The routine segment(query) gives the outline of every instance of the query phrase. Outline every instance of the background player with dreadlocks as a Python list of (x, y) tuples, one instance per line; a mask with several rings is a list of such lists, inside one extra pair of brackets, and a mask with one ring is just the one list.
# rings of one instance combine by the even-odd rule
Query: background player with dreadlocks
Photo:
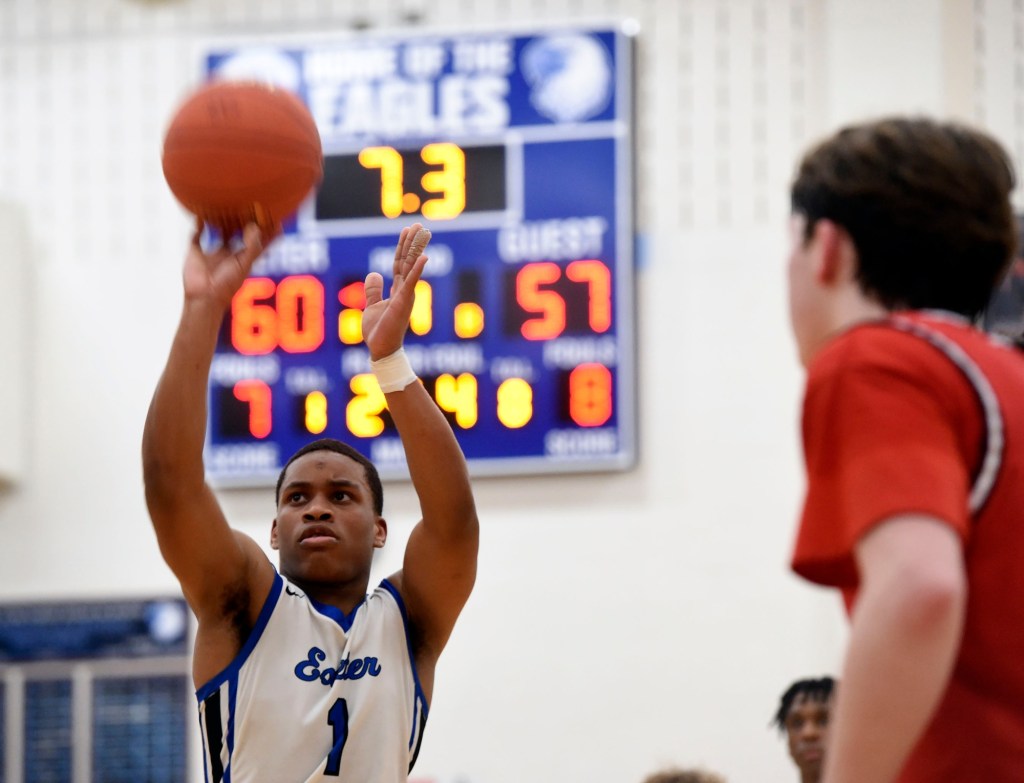
[(772, 722), (787, 736), (789, 753), (800, 772), (801, 783), (820, 783), (828, 744), (828, 730), (835, 686), (833, 678), (827, 677), (797, 680), (782, 694), (778, 708)]

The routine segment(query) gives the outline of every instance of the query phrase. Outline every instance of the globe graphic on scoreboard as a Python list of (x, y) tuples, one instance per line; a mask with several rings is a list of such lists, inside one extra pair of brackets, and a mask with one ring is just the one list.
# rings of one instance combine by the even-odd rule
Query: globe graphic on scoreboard
[(565, 34), (542, 37), (533, 41), (523, 49), (520, 61), (524, 77), (531, 87), (530, 101), (541, 115), (560, 123), (582, 121), (597, 115), (607, 107), (612, 93), (612, 72), (609, 55), (602, 43), (592, 36), (580, 34)]

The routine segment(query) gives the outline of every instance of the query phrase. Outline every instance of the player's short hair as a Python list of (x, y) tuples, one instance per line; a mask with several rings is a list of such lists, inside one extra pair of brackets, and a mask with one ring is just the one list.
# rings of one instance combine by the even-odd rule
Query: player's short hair
[(858, 255), (858, 281), (862, 290), (889, 309), (945, 309), (973, 318), (982, 311), (1014, 255), (1018, 235), (1009, 196), (1015, 187), (1014, 165), (1004, 148), (991, 136), (966, 126), (920, 118), (887, 118), (842, 129), (807, 152), (800, 163), (791, 190), (792, 211), (807, 218), (807, 239), (819, 219), (829, 219), (847, 231)]
[(699, 769), (668, 769), (651, 775), (644, 779), (643, 783), (726, 783), (724, 778), (715, 773)]
[(383, 508), (383, 487), (377, 470), (374, 464), (355, 448), (341, 441), (331, 438), (323, 438), (311, 442), (298, 449), (288, 460), (280, 472), (275, 491), (275, 505), (279, 504), (281, 490), (288, 467), (298, 458), (315, 451), (331, 451), (349, 457), (363, 466), (368, 484), (372, 495), (375, 513), (382, 514)]
[(785, 730), (785, 723), (790, 710), (797, 697), (802, 696), (808, 700), (823, 702), (828, 702), (832, 695), (835, 688), (835, 681), (830, 675), (819, 678), (810, 678), (797, 680), (782, 694), (778, 708), (770, 724), (776, 725), (781, 733)]

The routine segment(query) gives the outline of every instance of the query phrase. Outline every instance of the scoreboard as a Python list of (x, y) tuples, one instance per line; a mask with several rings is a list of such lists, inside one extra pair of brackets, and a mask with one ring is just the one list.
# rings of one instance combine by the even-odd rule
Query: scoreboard
[(366, 453), (386, 479), (408, 476), (401, 445), (361, 340), (362, 281), (370, 270), (383, 273), (387, 290), (399, 229), (420, 220), (433, 234), (405, 344), (411, 364), (455, 431), (473, 476), (623, 470), (635, 460), (632, 144), (632, 37), (623, 28), (571, 28), (529, 32), (327, 37), (289, 43), (227, 46), (204, 53), (208, 77), (272, 81), (298, 94), (312, 111), (324, 146), (324, 180), (266, 252), (236, 295), (220, 332), (210, 378), (206, 463), (209, 479), (219, 487), (273, 484), (282, 465), (295, 450), (317, 437), (336, 437)]

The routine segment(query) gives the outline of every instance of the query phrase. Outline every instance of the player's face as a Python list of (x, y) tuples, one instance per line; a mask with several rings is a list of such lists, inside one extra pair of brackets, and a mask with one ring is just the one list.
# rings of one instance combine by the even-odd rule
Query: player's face
[(337, 583), (368, 578), (374, 549), (383, 546), (386, 538), (386, 524), (376, 513), (363, 466), (349, 457), (332, 451), (312, 451), (295, 460), (288, 468), (282, 485), (277, 514), (271, 533), (271, 545), (280, 552), (281, 573), (300, 582)]
[(787, 732), (789, 751), (794, 761), (801, 771), (803, 779), (817, 780), (821, 773), (827, 746), (831, 699), (826, 701), (812, 698), (800, 693), (794, 700), (786, 717), (785, 726)]

